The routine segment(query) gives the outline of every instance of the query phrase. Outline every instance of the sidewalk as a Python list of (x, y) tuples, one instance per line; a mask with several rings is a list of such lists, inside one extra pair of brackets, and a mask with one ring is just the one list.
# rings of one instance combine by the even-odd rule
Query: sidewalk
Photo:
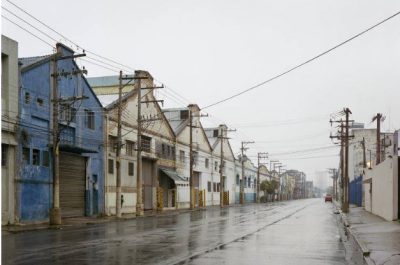
[(342, 214), (342, 220), (345, 225), (348, 225), (347, 230), (350, 235), (354, 237), (360, 248), (363, 253), (365, 261), (369, 264), (375, 264), (396, 265), (400, 264), (400, 221), (387, 221), (377, 216), (366, 211), (361, 207), (350, 206), (349, 214)]

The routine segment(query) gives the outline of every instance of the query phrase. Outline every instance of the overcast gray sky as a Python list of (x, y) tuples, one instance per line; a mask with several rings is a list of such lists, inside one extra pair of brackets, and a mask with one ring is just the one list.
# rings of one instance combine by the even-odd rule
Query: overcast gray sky
[[(220, 1), (159, 0), (155, 1), (42, 1), (12, 0), (12, 1), (86, 49), (138, 69), (148, 70), (158, 80), (164, 83), (186, 99), (176, 99), (169, 88), (159, 92), (159, 97), (167, 100), (167, 106), (182, 106), (192, 102), (202, 107), (263, 81), (298, 64), (356, 34), (400, 10), (400, 0), (359, 0), (355, 1), (339, 0)], [(294, 151), (330, 146), (328, 115), (348, 106), (352, 111), (354, 119), (372, 128), (371, 117), (379, 111), (388, 117), (383, 125), (384, 130), (392, 130), (400, 128), (399, 86), (400, 82), (400, 15), (384, 24), (327, 55), (285, 76), (230, 101), (204, 110), (210, 117), (203, 120), (205, 125), (215, 125), (223, 122), (238, 130), (230, 134), (234, 151), (238, 153), (241, 140), (255, 140), (255, 144), (249, 145), (248, 156), (255, 156), (257, 152), (269, 152), (272, 159), (279, 159), (290, 168), (298, 169), (306, 172), (308, 179), (314, 179), (316, 171), (338, 166), (337, 148), (319, 149), (314, 152), (290, 153)], [(19, 56), (33, 56), (50, 53), (51, 48), (2, 18), (2, 33), (19, 42)], [(82, 62), (89, 71), (89, 76), (111, 75), (115, 72)], [(30, 21), (50, 34), (51, 32), (22, 13), (6, 1), (2, 1), (2, 6)], [(3, 9), (1, 13), (26, 28), (30, 28)], [(31, 29), (37, 35), (52, 43), (47, 37)], [(64, 41), (58, 36), (52, 34), (57, 40)]]

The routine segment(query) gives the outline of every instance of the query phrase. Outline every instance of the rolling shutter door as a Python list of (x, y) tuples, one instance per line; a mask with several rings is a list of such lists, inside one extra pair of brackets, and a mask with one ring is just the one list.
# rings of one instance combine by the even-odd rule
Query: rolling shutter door
[(144, 210), (149, 210), (153, 208), (153, 204), (152, 202), (153, 198), (152, 194), (153, 192), (152, 181), (153, 183), (152, 168), (152, 162), (144, 159), (142, 161), (142, 167), (143, 187), (144, 208)]
[(84, 157), (76, 155), (61, 153), (60, 158), (60, 205), (62, 217), (84, 216), (85, 211), (85, 207), (86, 171), (86, 161)]

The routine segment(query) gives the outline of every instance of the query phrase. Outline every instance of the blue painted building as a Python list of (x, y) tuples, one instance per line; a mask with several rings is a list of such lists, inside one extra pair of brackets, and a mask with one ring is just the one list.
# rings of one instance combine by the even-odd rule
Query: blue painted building
[[(74, 60), (70, 57), (75, 52), (62, 44), (57, 44), (57, 70), (60, 74), (57, 81), (59, 104), (59, 116), (60, 142), (59, 146), (60, 162), (59, 168), (60, 174), (60, 205), (62, 217), (83, 216), (90, 216), (99, 214), (103, 212), (104, 199), (103, 126), (103, 108)], [(53, 64), (52, 59), (56, 54), (19, 59), (21, 70), (19, 98), (19, 142), (17, 155), (19, 163), (16, 184), (17, 214), (19, 222), (47, 221), (52, 204), (53, 180), (53, 161), (52, 148), (53, 142), (52, 119)]]

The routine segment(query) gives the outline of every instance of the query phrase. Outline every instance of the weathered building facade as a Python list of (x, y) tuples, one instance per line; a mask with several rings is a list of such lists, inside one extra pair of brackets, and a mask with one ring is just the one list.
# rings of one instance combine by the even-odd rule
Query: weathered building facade
[(1, 57), (2, 65), (1, 86), (2, 108), (2, 164), (2, 225), (9, 224), (13, 224), (15, 221), (15, 183), (16, 173), (17, 129), (19, 121), (18, 116), (19, 75), (18, 62), (18, 43), (15, 41), (7, 37), (2, 35), (1, 39), (2, 59)]
[[(53, 201), (53, 178), (54, 174), (52, 145), (54, 136), (59, 139), (59, 198), (62, 217), (83, 216), (97, 215), (103, 212), (103, 183), (103, 111), (100, 103), (90, 87), (78, 66), (72, 58), (74, 51), (62, 44), (56, 44), (57, 53), (44, 56), (25, 58), (20, 58), (21, 70), (21, 85), (19, 99), (20, 124), (18, 133), (19, 139), (17, 158), (21, 162), (18, 169), (16, 185), (17, 213), (20, 222), (35, 222), (48, 220)], [(53, 132), (53, 108), (54, 98), (58, 101), (58, 133)], [(57, 96), (53, 97), (54, 91), (58, 91)]]

